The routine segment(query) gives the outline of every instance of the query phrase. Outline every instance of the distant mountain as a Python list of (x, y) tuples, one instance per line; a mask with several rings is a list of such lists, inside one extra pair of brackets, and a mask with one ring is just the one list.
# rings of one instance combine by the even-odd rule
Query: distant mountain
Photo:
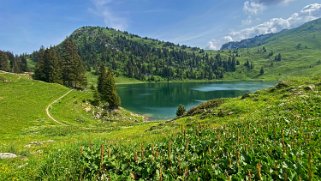
[(291, 29), (282, 31), (278, 33), (261, 35), (256, 37), (247, 39), (237, 42), (231, 42), (224, 44), (221, 48), (221, 50), (226, 50), (242, 48), (252, 48), (258, 46), (265, 45), (270, 46), (268, 45), (273, 45), (285, 47), (293, 43), (297, 45), (299, 49), (304, 47), (313, 48), (321, 48), (321, 18), (313, 21), (306, 23), (296, 28)]
[(221, 50), (232, 50), (242, 48), (250, 48), (254, 47), (259, 46), (265, 43), (266, 41), (267, 40), (275, 34), (266, 34), (264, 35), (255, 36), (254, 38), (245, 39), (240, 41), (234, 42), (229, 42), (223, 45), (222, 44)]
[[(177, 45), (169, 42), (165, 42), (149, 38), (143, 38), (126, 32), (118, 31), (113, 29), (100, 27), (82, 27), (73, 32), (66, 40), (70, 40), (77, 46), (79, 54), (87, 68), (97, 68), (101, 63), (113, 70), (115, 74), (142, 80), (168, 79), (218, 79), (223, 78), (225, 72), (231, 72), (235, 71), (236, 62), (236, 58), (231, 56), (221, 56), (218, 54), (210, 55), (200, 48)], [(63, 43), (55, 47), (61, 55), (63, 54), (62, 47)], [(32, 56), (37, 58), (37, 51)]]

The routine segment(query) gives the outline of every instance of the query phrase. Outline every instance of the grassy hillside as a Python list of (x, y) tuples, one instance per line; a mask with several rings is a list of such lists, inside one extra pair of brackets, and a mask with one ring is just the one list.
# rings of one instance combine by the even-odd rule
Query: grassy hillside
[[(74, 170), (72, 175), (65, 174), (55, 168), (68, 168), (65, 164), (51, 162), (59, 157), (59, 153), (53, 153), (52, 157), (46, 161), (49, 167), (42, 167), (43, 175), (46, 179), (54, 176), (55, 179), (63, 178), (78, 179), (95, 179), (102, 178), (116, 180), (149, 180), (171, 180), (175, 179), (190, 180), (208, 180), (214, 178), (218, 180), (315, 180), (321, 179), (320, 130), (320, 103), (321, 78), (316, 78), (312, 80), (304, 79), (294, 79), (279, 83), (276, 87), (244, 96), (240, 98), (213, 100), (203, 104), (187, 112), (184, 117), (170, 122), (160, 123), (146, 131), (156, 135), (167, 133), (168, 136), (161, 141), (138, 145), (125, 143), (113, 143), (103, 140), (94, 144), (83, 143), (79, 145), (81, 151), (70, 149), (68, 154), (77, 157), (73, 162), (69, 162)], [(141, 137), (142, 141), (147, 137)]]
[[(237, 54), (241, 64), (237, 69), (236, 72), (226, 74), (224, 78), (231, 79), (229, 78), (254, 79), (272, 79), (277, 80), (294, 76), (316, 76), (321, 74), (321, 43), (321, 18), (307, 23), (297, 28), (282, 31), (278, 33), (262, 37), (256, 37), (243, 42), (250, 42), (246, 46), (249, 48), (243, 48), (231, 50), (223, 50), (222, 52), (226, 54)], [(247, 61), (253, 62), (254, 70), (248, 70), (242, 65)], [(282, 56), (282, 61), (275, 61), (275, 57), (280, 53)], [(262, 75), (260, 75), (260, 70), (262, 66), (266, 72)], [(233, 46), (237, 48), (237, 45)]]
[[(187, 112), (183, 117), (173, 121), (140, 123), (139, 117), (123, 110), (110, 116), (108, 120), (102, 121), (93, 118), (92, 110), (88, 111), (88, 105), (85, 100), (90, 99), (91, 92), (73, 91), (53, 105), (50, 111), (55, 118), (67, 125), (59, 125), (49, 119), (45, 112), (46, 106), (69, 90), (56, 84), (48, 84), (31, 80), (25, 75), (14, 75), (1, 73), (0, 85), (7, 93), (1, 93), (1, 101), (8, 101), (7, 94), (14, 97), (9, 100), (17, 105), (11, 117), (7, 120), (8, 111), (3, 111), (0, 118), (2, 126), (0, 144), (0, 152), (9, 152), (17, 154), (17, 158), (6, 160), (0, 160), (0, 177), (4, 179), (14, 179), (25, 180), (46, 179), (53, 180), (66, 179), (77, 180), (83, 178), (93, 179), (101, 176), (115, 180), (132, 179), (158, 179), (169, 180), (173, 178), (197, 179), (220, 178), (224, 180), (231, 178), (238, 179), (251, 177), (255, 179), (260, 177), (266, 179), (281, 179), (288, 178), (308, 180), (309, 178), (320, 179), (320, 138), (319, 122), (321, 115), (320, 101), (321, 81), (320, 77), (312, 79), (296, 78), (280, 83), (274, 88), (260, 91), (242, 97), (216, 100), (209, 101)], [(45, 89), (49, 92), (39, 91), (33, 97), (28, 92)], [(32, 102), (38, 102), (39, 106), (27, 106)], [(0, 104), (2, 110), (8, 108), (8, 104)], [(18, 93), (27, 96), (15, 97)], [(41, 122), (34, 121), (41, 118)], [(45, 99), (46, 95), (51, 98)], [(300, 155), (298, 159), (295, 155)]]
[[(4, 72), (0, 72), (0, 136), (0, 153), (5, 153), (7, 152), (17, 154), (19, 158), (12, 160), (0, 160), (0, 180), (5, 179), (20, 178), (24, 180), (29, 180), (27, 177), (36, 174), (34, 169), (38, 167), (48, 152), (56, 147), (63, 148), (72, 143), (80, 141), (106, 138), (118, 140), (118, 135), (132, 137), (146, 129), (146, 125), (154, 124), (150, 123), (142, 124), (143, 117), (138, 115), (133, 114), (123, 109), (109, 113), (102, 120), (94, 117), (94, 113), (101, 111), (87, 103), (92, 97), (92, 92), (88, 91), (78, 91), (74, 90), (54, 104), (49, 109), (50, 114), (58, 121), (64, 124), (63, 126), (50, 119), (46, 113), (46, 108), (54, 101), (69, 91), (69, 89), (57, 84), (51, 84), (32, 80), (27, 74), (13, 74)], [(127, 131), (128, 127), (134, 124), (138, 126), (131, 131)], [(111, 131), (118, 132), (110, 137)], [(29, 167), (25, 168), (28, 163)]]
[(0, 134), (5, 135), (23, 131), (23, 129), (34, 126), (47, 125), (54, 124), (51, 123), (46, 115), (45, 110), (46, 106), (55, 99), (67, 91), (68, 89), (60, 85), (52, 84), (45, 83), (36, 81), (32, 81), (28, 75), (17, 75), (0, 72), (0, 95), (1, 99), (0, 110), (0, 116), (1, 123)]

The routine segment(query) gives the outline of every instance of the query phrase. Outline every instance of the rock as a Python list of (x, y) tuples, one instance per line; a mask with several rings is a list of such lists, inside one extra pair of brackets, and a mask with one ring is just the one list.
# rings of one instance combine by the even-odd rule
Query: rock
[(242, 100), (248, 98), (250, 98), (251, 97), (249, 93), (244, 94), (241, 98)]
[(26, 164), (25, 164), (18, 166), (19, 169), (23, 168), (29, 165), (28, 164), (27, 162)]
[(40, 146), (46, 143), (52, 143), (55, 141), (53, 140), (49, 140), (40, 142), (37, 141), (31, 142), (23, 147), (27, 148), (31, 148), (33, 146)]
[(10, 153), (0, 153), (0, 159), (8, 159), (15, 158), (18, 156), (16, 154)]
[(304, 86), (304, 90), (309, 91), (314, 91), (316, 87), (314, 86), (316, 85), (309, 85), (305, 87)]
[(278, 89), (280, 89), (285, 88), (289, 86), (288, 84), (282, 81), (278, 83), (275, 87)]
[(92, 110), (91, 107), (88, 107), (84, 108), (85, 112), (87, 112), (87, 113), (91, 111)]

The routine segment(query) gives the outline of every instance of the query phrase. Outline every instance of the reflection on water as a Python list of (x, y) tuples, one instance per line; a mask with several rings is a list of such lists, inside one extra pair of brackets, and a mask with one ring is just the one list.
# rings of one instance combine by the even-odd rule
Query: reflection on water
[(122, 106), (127, 109), (134, 112), (150, 116), (153, 119), (169, 119), (175, 117), (176, 109), (179, 104), (183, 104), (188, 109), (207, 100), (216, 98), (237, 97), (246, 93), (273, 86), (274, 82), (219, 82), (217, 83), (153, 83), (139, 84), (117, 85), (118, 92), (121, 98)]

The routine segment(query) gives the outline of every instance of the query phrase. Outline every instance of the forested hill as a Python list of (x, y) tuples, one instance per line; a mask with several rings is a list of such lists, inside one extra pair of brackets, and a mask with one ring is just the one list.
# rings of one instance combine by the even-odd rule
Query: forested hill
[[(67, 39), (72, 41), (78, 49), (79, 54), (87, 68), (97, 68), (101, 63), (112, 69), (116, 75), (121, 75), (142, 80), (167, 79), (218, 79), (223, 78), (225, 72), (231, 72), (235, 71), (237, 60), (233, 55), (225, 56), (218, 54), (208, 54), (202, 49), (183, 46), (148, 38), (142, 38), (136, 35), (108, 28), (98, 27), (82, 27), (73, 32)], [(59, 53), (63, 43), (56, 47)], [(37, 57), (37, 52), (35, 52), (33, 57)]]

